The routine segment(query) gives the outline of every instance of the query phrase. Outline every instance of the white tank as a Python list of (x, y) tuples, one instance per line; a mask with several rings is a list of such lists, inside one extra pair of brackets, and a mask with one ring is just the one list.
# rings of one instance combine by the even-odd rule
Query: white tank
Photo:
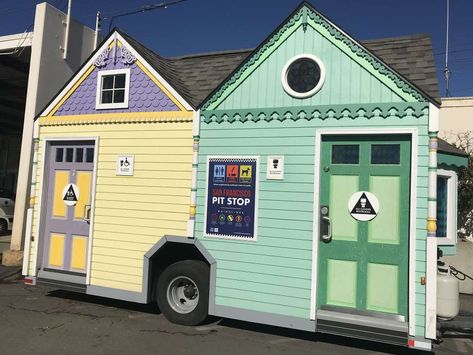
[(443, 318), (453, 318), (457, 316), (459, 312), (459, 280), (450, 274), (450, 272), (446, 269), (439, 269), (437, 276), (437, 316)]

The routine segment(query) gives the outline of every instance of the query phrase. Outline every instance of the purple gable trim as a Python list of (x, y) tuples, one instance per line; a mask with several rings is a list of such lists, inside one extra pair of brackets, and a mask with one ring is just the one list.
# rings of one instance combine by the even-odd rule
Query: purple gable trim
[[(113, 60), (109, 60), (105, 67), (99, 68), (95, 68), (92, 72), (80, 85), (64, 103), (55, 114), (56, 116), (69, 115), (79, 115), (105, 113), (142, 112), (175, 111), (180, 110), (171, 100), (136, 64), (125, 65), (118, 59), (114, 65)], [(122, 69), (125, 68), (130, 68), (129, 108), (125, 109), (95, 109), (96, 101), (97, 73), (103, 70)]]

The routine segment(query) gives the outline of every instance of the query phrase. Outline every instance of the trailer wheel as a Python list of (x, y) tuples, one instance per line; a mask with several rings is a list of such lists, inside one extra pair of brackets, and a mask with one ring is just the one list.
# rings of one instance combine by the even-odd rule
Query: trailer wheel
[(2, 219), (0, 219), (0, 235), (3, 235), (7, 233), (8, 231), (8, 222), (6, 220)]
[(192, 326), (200, 324), (207, 318), (208, 314), (209, 282), (209, 269), (208, 265), (201, 261), (193, 260), (186, 260), (172, 264), (164, 270), (159, 278), (157, 286), (157, 302), (161, 311), (167, 319), (173, 323)]

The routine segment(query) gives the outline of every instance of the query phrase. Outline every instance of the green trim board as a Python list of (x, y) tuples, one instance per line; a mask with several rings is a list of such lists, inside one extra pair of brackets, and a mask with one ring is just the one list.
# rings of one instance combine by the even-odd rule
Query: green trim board
[[(350, 136), (325, 136), (322, 142), (320, 173), (320, 208), (328, 205), (331, 222), (332, 241), (319, 241), (318, 294), (317, 298), (318, 310), (325, 305), (347, 307), (362, 311), (374, 311), (408, 316), (408, 261), (409, 237), (410, 137), (400, 136), (385, 137), (381, 136), (358, 137)], [(349, 197), (357, 191), (369, 191), (379, 199), (380, 208), (375, 218), (368, 222), (357, 221), (351, 216), (347, 207)], [(388, 151), (379, 157), (385, 163), (379, 164), (373, 154), (375, 147), (382, 147)], [(399, 162), (392, 161), (391, 147), (399, 147)]]
[(410, 82), (385, 64), (377, 57), (360, 44), (352, 39), (308, 4), (303, 4), (240, 65), (207, 99), (203, 101), (202, 110), (215, 110), (245, 81), (282, 45), (300, 28), (302, 33), (309, 34), (308, 27), (337, 47), (342, 52), (363, 68), (371, 75), (376, 78), (404, 101), (435, 101), (416, 87)]

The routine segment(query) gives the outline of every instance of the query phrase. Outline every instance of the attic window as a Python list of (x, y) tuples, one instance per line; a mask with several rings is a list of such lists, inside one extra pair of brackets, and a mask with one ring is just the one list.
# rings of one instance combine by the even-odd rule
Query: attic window
[(130, 69), (119, 69), (117, 70), (112, 70), (102, 71), (98, 72), (97, 81), (96, 109), (128, 108), (129, 85), (130, 79)]
[(312, 96), (320, 90), (325, 80), (325, 68), (321, 60), (315, 56), (308, 54), (301, 54), (288, 61), (283, 70), (281, 75), (281, 79), (284, 90), (290, 95), (296, 98), (307, 98)]

